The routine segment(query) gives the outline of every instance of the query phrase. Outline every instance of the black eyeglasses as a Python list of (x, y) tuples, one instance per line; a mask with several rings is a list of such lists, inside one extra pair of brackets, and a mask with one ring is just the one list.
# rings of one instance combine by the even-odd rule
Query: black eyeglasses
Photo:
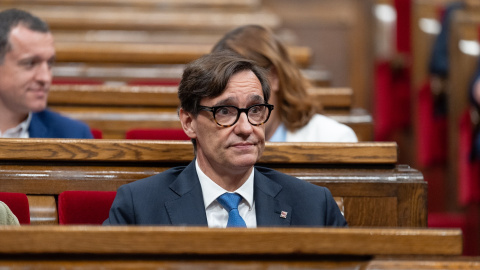
[(235, 106), (217, 106), (211, 107), (203, 106), (199, 106), (199, 110), (209, 111), (213, 113), (213, 117), (217, 125), (224, 127), (229, 127), (234, 125), (238, 120), (242, 112), (245, 112), (248, 120), (250, 124), (255, 126), (259, 126), (267, 122), (271, 113), (274, 108), (274, 106), (270, 104), (256, 104), (245, 108), (239, 108)]

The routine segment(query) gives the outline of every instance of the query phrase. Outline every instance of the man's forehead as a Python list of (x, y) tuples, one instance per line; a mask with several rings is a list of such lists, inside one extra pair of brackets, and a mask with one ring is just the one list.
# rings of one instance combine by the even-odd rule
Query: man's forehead
[[(239, 98), (235, 95), (229, 95), (225, 97), (222, 97), (222, 94), (221, 96), (213, 100), (216, 100), (216, 104), (220, 104), (218, 105), (225, 104), (239, 103)], [(265, 101), (264, 100), (263, 96), (255, 93), (251, 93), (244, 96), (245, 100), (249, 102), (263, 103)]]
[(47, 45), (54, 45), (53, 35), (49, 32), (41, 32), (32, 30), (21, 24), (20, 24), (11, 29), (10, 33), (9, 38), (11, 45), (26, 45), (37, 44), (41, 43)]

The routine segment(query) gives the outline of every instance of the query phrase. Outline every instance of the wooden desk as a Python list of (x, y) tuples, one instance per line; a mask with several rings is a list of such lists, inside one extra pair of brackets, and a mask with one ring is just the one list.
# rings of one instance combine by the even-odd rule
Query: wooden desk
[[(264, 153), (257, 165), (273, 168), (317, 185), (328, 187), (339, 204), (350, 226), (427, 227), (427, 211), (426, 204), (427, 186), (420, 172), (405, 165), (397, 165), (397, 147), (395, 143), (267, 143)], [(37, 196), (48, 196), (53, 197), (66, 190), (88, 190), (115, 191), (121, 185), (159, 173), (175, 166), (188, 164), (193, 158), (193, 148), (190, 142), (115, 140), (31, 139), (1, 139), (0, 144), (0, 191), (25, 193), (32, 197)], [(43, 212), (35, 212), (32, 207), (32, 224), (41, 224)]]
[[(59, 226), (35, 226), (13, 227), (0, 227), (0, 268), (5, 269), (67, 269), (151, 269), (320, 269), (397, 269), (385, 267), (387, 262), (403, 256), (431, 257), (452, 259), (461, 254), (462, 242), (461, 230), (342, 228), (299, 228), (213, 229), (194, 227), (141, 227)], [(382, 255), (382, 259), (375, 258)]]

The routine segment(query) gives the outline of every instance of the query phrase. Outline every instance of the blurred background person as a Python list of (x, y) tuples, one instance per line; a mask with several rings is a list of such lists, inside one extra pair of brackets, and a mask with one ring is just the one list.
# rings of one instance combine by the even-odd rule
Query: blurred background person
[(312, 87), (308, 80), (302, 75), (300, 70), (293, 61), (286, 48), (277, 38), (271, 30), (258, 25), (247, 25), (235, 29), (227, 33), (214, 47), (211, 51), (231, 50), (255, 62), (269, 71), (268, 77), (271, 88), (271, 103), (275, 106), (270, 119), (266, 124), (266, 140), (276, 142), (357, 142), (358, 140), (353, 130), (349, 127), (321, 114), (321, 105), (309, 96), (307, 90)]
[(93, 138), (89, 128), (86, 124), (65, 117), (46, 109), (49, 88), (52, 80), (52, 66), (55, 60), (55, 50), (53, 37), (48, 26), (45, 22), (29, 13), (18, 9), (10, 9), (0, 12), (0, 137), (15, 138)]

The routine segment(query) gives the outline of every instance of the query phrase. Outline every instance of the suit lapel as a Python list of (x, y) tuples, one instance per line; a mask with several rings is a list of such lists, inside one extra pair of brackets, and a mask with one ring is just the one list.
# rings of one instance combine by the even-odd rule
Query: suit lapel
[(286, 226), (290, 226), (291, 222), (292, 210), (291, 206), (284, 202), (276, 198), (281, 191), (283, 187), (275, 182), (266, 177), (257, 170), (255, 168), (254, 183), (254, 194), (256, 211), (257, 225), (259, 227)]
[(178, 198), (165, 203), (165, 207), (171, 221), (172, 225), (191, 225), (206, 226), (208, 225), (206, 215), (201, 187), (195, 168), (195, 163), (193, 160), (170, 186), (170, 189), (178, 195)]

